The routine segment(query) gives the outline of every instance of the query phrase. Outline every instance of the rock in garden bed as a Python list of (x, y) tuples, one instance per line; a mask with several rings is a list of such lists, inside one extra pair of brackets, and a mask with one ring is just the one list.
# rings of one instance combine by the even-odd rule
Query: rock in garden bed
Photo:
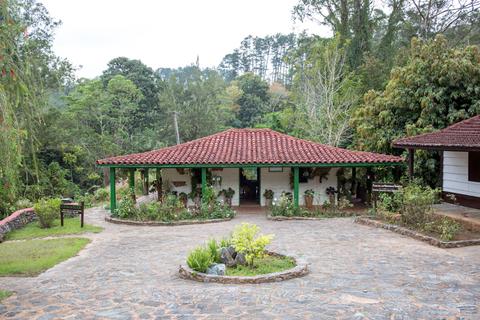
[(435, 246), (442, 248), (453, 248), (469, 246), (474, 245), (480, 245), (480, 237), (477, 239), (455, 240), (451, 241), (445, 241), (441, 240), (429, 235), (397, 225), (384, 222), (384, 221), (370, 217), (356, 217), (355, 222), (360, 224), (372, 226), (385, 229), (423, 241)]

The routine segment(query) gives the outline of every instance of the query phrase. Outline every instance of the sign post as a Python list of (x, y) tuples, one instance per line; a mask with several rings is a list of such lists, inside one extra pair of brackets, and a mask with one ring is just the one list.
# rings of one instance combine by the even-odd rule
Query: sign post
[(81, 229), (82, 228), (84, 227), (84, 203), (83, 201), (79, 203), (62, 203), (60, 206), (60, 212), (61, 226), (64, 226), (64, 215), (65, 213), (72, 214), (80, 214)]

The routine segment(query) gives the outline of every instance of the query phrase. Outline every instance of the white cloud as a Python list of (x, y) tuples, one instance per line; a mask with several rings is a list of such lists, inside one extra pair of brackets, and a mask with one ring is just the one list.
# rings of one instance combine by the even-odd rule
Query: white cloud
[(52, 17), (62, 20), (62, 25), (57, 29), (54, 45), (54, 49), (57, 54), (70, 60), (74, 65), (83, 67), (76, 74), (80, 77), (94, 77), (100, 74), (111, 59), (120, 56), (141, 60), (152, 68), (185, 66), (194, 62), (199, 54), (202, 67), (213, 67), (219, 64), (223, 56), (239, 46), (241, 40), (249, 34), (260, 36), (277, 33), (300, 32), (305, 29), (316, 34), (328, 35), (328, 31), (311, 23), (307, 24), (293, 23), (290, 12), (298, 0), (180, 0), (158, 1), (138, 0), (134, 1), (94, 0), (71, 1), (59, 0), (42, 0)]

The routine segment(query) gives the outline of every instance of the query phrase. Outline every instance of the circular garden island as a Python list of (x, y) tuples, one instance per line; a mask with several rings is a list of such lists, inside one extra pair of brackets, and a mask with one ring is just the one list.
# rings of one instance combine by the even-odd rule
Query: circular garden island
[(111, 216), (107, 216), (105, 220), (112, 223), (136, 225), (180, 225), (219, 222), (231, 220), (235, 215), (235, 211), (231, 208), (229, 204), (224, 204), (218, 201), (216, 197), (211, 197), (202, 202), (198, 202), (194, 206), (188, 207), (187, 202), (177, 195), (171, 194), (165, 196), (161, 202), (155, 202), (143, 203), (137, 206), (132, 196), (126, 196), (122, 198), (117, 209), (113, 212)]
[(179, 274), (181, 278), (204, 282), (227, 283), (261, 283), (282, 281), (302, 276), (308, 274), (308, 268), (305, 261), (288, 256), (268, 251), (264, 248), (270, 243), (274, 236), (259, 234), (260, 230), (256, 224), (243, 223), (235, 228), (231, 236), (220, 240), (212, 239), (202, 246), (198, 246), (188, 254), (185, 265), (180, 265)]

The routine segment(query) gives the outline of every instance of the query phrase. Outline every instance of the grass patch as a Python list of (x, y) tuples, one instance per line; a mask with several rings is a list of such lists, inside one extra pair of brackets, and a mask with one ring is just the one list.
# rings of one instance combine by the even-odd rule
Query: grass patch
[(226, 268), (226, 275), (231, 276), (253, 276), (271, 273), (283, 271), (295, 267), (296, 265), (293, 258), (287, 257), (267, 256), (261, 259), (254, 260), (254, 265), (252, 268), (247, 266), (242, 266), (240, 265), (234, 268)]
[(66, 235), (73, 234), (79, 234), (89, 232), (98, 233), (104, 229), (101, 227), (85, 224), (84, 223), (84, 228), (80, 228), (80, 217), (74, 218), (64, 218), (64, 227), (60, 226), (60, 219), (54, 221), (53, 227), (49, 228), (41, 228), (38, 221), (31, 222), (22, 228), (9, 232), (6, 236), (6, 240), (17, 240), (39, 238), (54, 236)]
[(12, 242), (5, 242), (0, 244), (0, 276), (34, 276), (75, 255), (89, 243), (90, 239), (80, 238), (60, 238), (62, 239), (35, 240)]
[(5, 290), (0, 290), (0, 303), (3, 299), (7, 298), (13, 294), (13, 292)]

